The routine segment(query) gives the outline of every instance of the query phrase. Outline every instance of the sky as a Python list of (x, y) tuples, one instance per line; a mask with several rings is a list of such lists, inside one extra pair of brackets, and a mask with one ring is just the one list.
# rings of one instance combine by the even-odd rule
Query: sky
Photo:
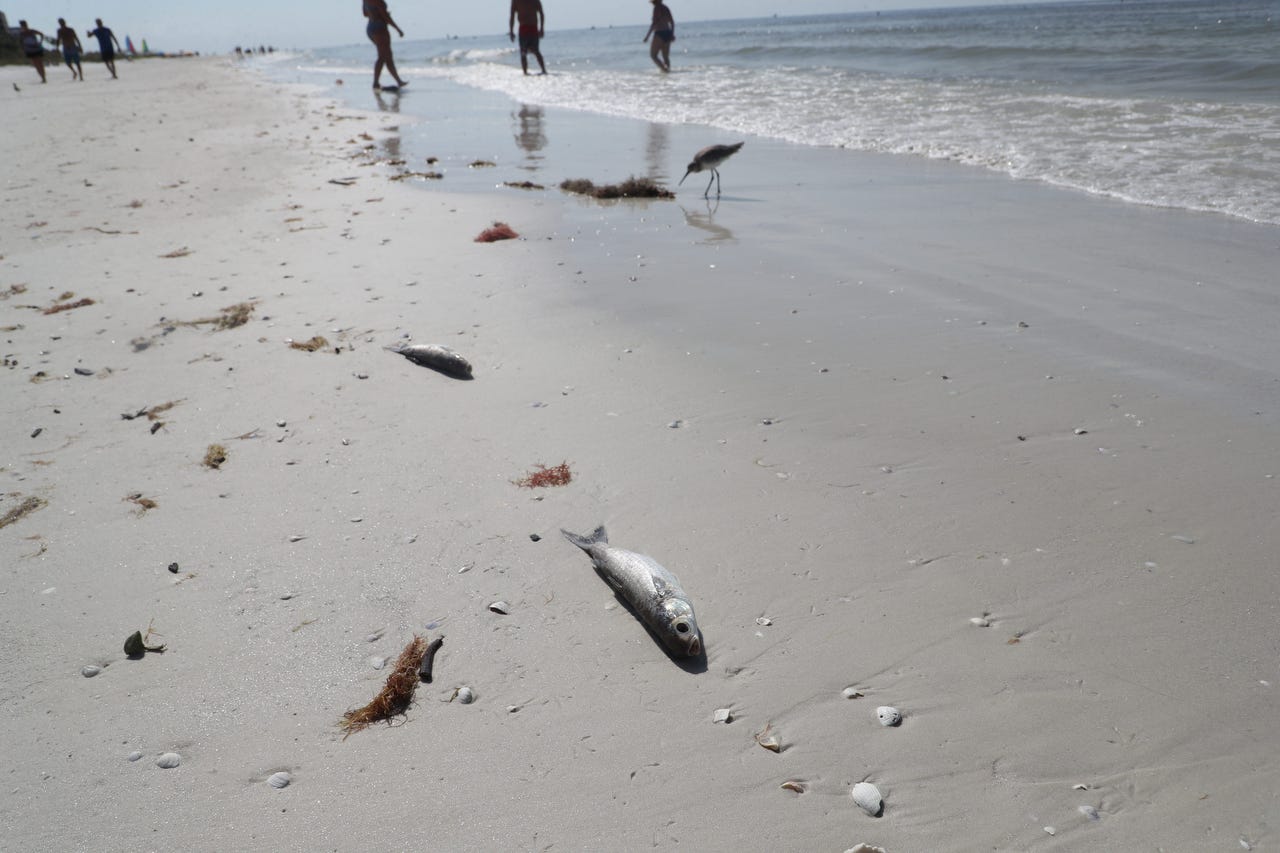
[[(227, 53), (239, 45), (271, 45), (277, 48), (308, 48), (364, 43), (365, 35), (359, 0), (0, 0), (0, 7), (14, 27), (19, 19), (27, 19), (31, 27), (53, 35), (60, 16), (82, 34), (93, 27), (94, 18), (101, 16), (122, 43), (128, 34), (140, 48), (143, 38), (153, 50)], [(1027, 0), (734, 0), (666, 0), (678, 24), (682, 21), (874, 11), (927, 7), (1024, 4)], [(508, 0), (448, 2), (444, 0), (388, 0), (389, 9), (409, 40), (451, 36), (505, 34), (510, 6)], [(648, 0), (543, 0), (549, 38), (554, 38), (554, 30), (616, 25), (648, 25), (651, 7)]]

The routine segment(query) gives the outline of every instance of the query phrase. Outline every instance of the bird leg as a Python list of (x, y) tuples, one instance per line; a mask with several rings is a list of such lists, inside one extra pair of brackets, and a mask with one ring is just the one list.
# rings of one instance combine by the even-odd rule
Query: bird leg
[(712, 176), (708, 183), (706, 190), (704, 190), (704, 198), (709, 197), (709, 191), (712, 184), (716, 179), (718, 172), (713, 167), (712, 172)]

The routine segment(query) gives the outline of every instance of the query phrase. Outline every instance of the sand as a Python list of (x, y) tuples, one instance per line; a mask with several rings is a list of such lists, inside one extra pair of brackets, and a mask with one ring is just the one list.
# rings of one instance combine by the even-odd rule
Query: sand
[[(803, 149), (755, 139), (723, 170), (725, 198), (714, 207), (686, 184), (678, 202), (603, 205), (549, 192), (448, 187), (477, 128), (440, 129), (447, 178), (431, 185), (392, 181), (402, 131), (395, 113), (349, 109), (320, 91), (271, 85), (221, 59), (132, 62), (118, 80), (32, 84), (30, 68), (0, 68), (5, 176), (0, 204), (0, 480), (0, 566), (0, 703), (7, 726), (3, 850), (492, 849), (891, 850), (1265, 850), (1280, 839), (1280, 575), (1276, 574), (1280, 399), (1274, 228), (1060, 193), (947, 164)], [(677, 574), (696, 605), (706, 661), (673, 662), (560, 534), (605, 523), (613, 544), (651, 555)], [(342, 738), (341, 715), (370, 701), (414, 634), (446, 639), (406, 718)], [(542, 171), (602, 181), (613, 138), (639, 125), (575, 115), (575, 143), (596, 153)], [(382, 349), (404, 341), (451, 345), (474, 365), (474, 381), (455, 381)], [(666, 128), (675, 178), (705, 130)], [(514, 481), (566, 461), (572, 483), (534, 491)], [(123, 641), (151, 625), (166, 651), (128, 660)], [(885, 797), (882, 817), (863, 814), (849, 792), (866, 779)], [(500, 219), (522, 238), (484, 245), (472, 238)], [(190, 324), (248, 304), (244, 325)], [(499, 157), (492, 183), (528, 176)], [(900, 708), (901, 726), (880, 726), (880, 705)], [(202, 464), (212, 444), (226, 449), (220, 468)], [(782, 751), (756, 743), (767, 725)], [(312, 353), (288, 344), (326, 338)]]

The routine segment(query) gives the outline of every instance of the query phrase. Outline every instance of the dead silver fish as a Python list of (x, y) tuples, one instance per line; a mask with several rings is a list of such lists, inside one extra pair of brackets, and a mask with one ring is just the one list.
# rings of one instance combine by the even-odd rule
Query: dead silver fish
[(694, 657), (702, 652), (702, 641), (692, 605), (676, 577), (650, 557), (608, 545), (606, 530), (602, 524), (587, 538), (562, 529), (562, 534), (591, 557), (598, 574), (626, 600), (640, 617), (676, 657)]
[(460, 379), (472, 379), (472, 366), (466, 359), (449, 347), (435, 344), (398, 344), (393, 347), (384, 347), (386, 350), (400, 354), (416, 364), (432, 369), (449, 376)]

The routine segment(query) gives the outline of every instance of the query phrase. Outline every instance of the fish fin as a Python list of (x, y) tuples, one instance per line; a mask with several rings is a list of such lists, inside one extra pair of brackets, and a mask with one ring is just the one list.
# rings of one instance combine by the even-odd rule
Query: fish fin
[(566, 530), (562, 528), (561, 531), (567, 540), (585, 551), (589, 551), (592, 545), (600, 543), (607, 544), (608, 542), (605, 527), (601, 525), (594, 530), (590, 536), (584, 537)]

